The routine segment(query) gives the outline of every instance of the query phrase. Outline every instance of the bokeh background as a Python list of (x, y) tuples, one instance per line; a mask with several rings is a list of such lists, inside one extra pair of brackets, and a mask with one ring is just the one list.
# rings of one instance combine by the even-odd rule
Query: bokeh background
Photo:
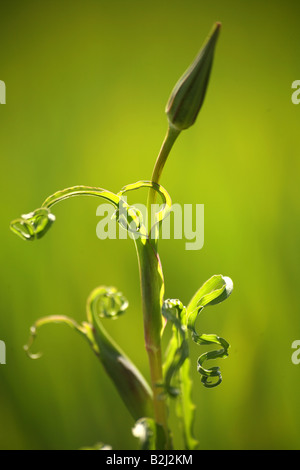
[[(148, 363), (143, 347), (143, 333), (138, 272), (134, 244), (129, 240), (97, 240), (96, 198), (75, 198), (55, 208), (56, 224), (45, 238), (35, 243), (24, 243), (9, 231), (9, 221), (38, 207), (48, 194), (75, 184), (97, 185), (117, 192), (125, 184), (149, 178), (167, 126), (164, 108), (174, 84), (193, 59), (216, 20), (223, 24), (205, 104), (195, 126), (180, 135), (161, 180), (175, 203), (205, 204), (205, 244), (201, 251), (185, 251), (185, 240), (161, 241), (160, 248), (166, 283), (166, 296), (179, 298), (186, 304), (199, 286), (213, 274), (226, 274), (234, 279), (235, 291), (228, 301), (206, 311), (198, 325), (199, 331), (219, 334), (231, 343), (229, 359), (219, 361), (223, 374), (223, 385), (213, 390), (203, 388), (196, 370), (196, 359), (204, 349), (191, 346), (194, 384), (193, 397), (197, 407), (195, 430), (201, 449), (300, 449), (300, 367), (291, 363), (292, 341), (300, 339), (299, 296), (299, 247), (300, 225), (299, 186), (299, 136), (300, 108), (291, 103), (291, 82), (300, 78), (299, 61), (300, 53), (299, 2), (274, 0), (262, 2), (174, 0), (143, 2), (135, 0), (1, 1), (0, 57), (0, 77), (7, 85), (7, 104), (0, 109), (1, 201), (1, 282), (0, 338), (7, 344), (7, 364), (0, 366), (0, 449), (74, 449), (102, 441), (117, 449), (135, 449), (137, 444), (131, 433), (133, 421), (93, 354), (79, 336), (62, 326), (44, 327), (35, 346), (45, 354), (38, 362), (29, 360), (22, 349), (32, 324), (40, 315), (67, 314), (80, 321), (85, 317), (86, 297), (99, 284), (115, 285), (129, 298), (130, 310), (116, 322), (107, 322), (107, 329), (148, 378)], [(182, 446), (176, 419), (171, 415), (175, 443)]]

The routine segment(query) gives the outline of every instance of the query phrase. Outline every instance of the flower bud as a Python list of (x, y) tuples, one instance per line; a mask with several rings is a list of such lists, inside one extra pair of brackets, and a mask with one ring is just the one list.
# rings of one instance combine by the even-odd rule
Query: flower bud
[(170, 125), (180, 131), (188, 128), (193, 125), (202, 106), (205, 96), (208, 84), (213, 61), (214, 52), (221, 26), (221, 23), (216, 23), (211, 34), (195, 59), (185, 73), (176, 84), (173, 90), (166, 107), (166, 111)]

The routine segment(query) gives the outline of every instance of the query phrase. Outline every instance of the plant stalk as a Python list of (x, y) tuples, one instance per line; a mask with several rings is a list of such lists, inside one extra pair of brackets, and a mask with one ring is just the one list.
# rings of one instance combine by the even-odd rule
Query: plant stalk
[[(154, 167), (151, 180), (155, 183), (159, 184), (160, 178), (167, 159), (172, 148), (177, 138), (181, 131), (177, 129), (171, 125), (169, 125), (168, 130), (162, 145)], [(156, 196), (156, 190), (150, 189), (148, 197), (147, 210), (148, 208), (148, 219), (150, 222), (149, 233), (151, 230), (152, 218), (151, 209), (153, 204), (155, 204)]]
[(166, 397), (164, 393), (161, 344), (162, 320), (162, 307), (164, 292), (164, 284), (160, 261), (157, 253), (149, 239), (137, 239), (136, 246), (138, 255), (140, 276), (142, 301), (144, 330), (145, 346), (148, 356), (153, 396), (153, 406), (154, 416), (156, 424), (162, 428), (164, 432), (164, 448), (167, 450), (172, 448), (171, 440), (167, 422), (168, 416), (168, 411)]
[[(162, 320), (162, 308), (164, 292), (164, 286), (163, 275), (159, 258), (157, 251), (157, 229), (154, 230), (154, 243), (149, 239), (136, 243), (138, 253), (143, 307), (144, 327), (145, 344), (149, 362), (153, 399), (154, 415), (156, 424), (162, 427), (165, 435), (165, 450), (171, 449), (172, 445), (170, 432), (168, 426), (168, 410), (166, 396), (164, 392), (163, 384), (164, 380), (163, 376), (161, 342)], [(170, 125), (162, 145), (154, 167), (151, 181), (158, 184), (168, 156), (180, 132), (181, 131)], [(152, 220), (152, 207), (155, 203), (156, 197), (156, 192), (153, 188), (149, 190), (147, 205), (149, 225), (148, 230), (151, 234)]]

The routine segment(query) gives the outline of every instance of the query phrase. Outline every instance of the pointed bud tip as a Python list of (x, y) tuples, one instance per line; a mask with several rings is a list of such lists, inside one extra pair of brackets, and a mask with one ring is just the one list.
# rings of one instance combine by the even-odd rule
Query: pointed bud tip
[(179, 131), (186, 129), (193, 125), (203, 104), (206, 93), (211, 71), (215, 49), (221, 27), (221, 22), (216, 22), (210, 34), (199, 52), (197, 56), (189, 67), (176, 84), (172, 92), (165, 109), (168, 119), (170, 127), (171, 126)]

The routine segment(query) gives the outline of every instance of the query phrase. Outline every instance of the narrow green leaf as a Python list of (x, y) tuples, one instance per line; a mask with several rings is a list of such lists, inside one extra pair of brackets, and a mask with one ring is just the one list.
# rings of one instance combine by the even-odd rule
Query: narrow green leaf
[(182, 428), (184, 442), (186, 450), (195, 450), (198, 446), (198, 442), (195, 438), (193, 430), (195, 415), (196, 408), (192, 400), (192, 381), (190, 377), (190, 358), (186, 358), (179, 372), (180, 388), (180, 395), (178, 400), (176, 409)]
[(163, 370), (164, 368), (164, 384), (166, 392), (172, 397), (176, 397), (180, 392), (180, 388), (171, 385), (172, 379), (176, 377), (176, 375), (189, 355), (188, 339), (187, 334), (187, 329), (184, 320), (186, 313), (185, 308), (179, 300), (175, 299), (167, 299), (163, 304), (162, 313), (166, 320), (172, 324), (172, 335), (167, 352)]
[[(91, 328), (90, 335), (94, 340), (93, 348), (111, 379), (114, 383), (120, 395), (134, 419), (153, 415), (152, 394), (150, 387), (142, 375), (130, 360), (108, 334), (104, 328), (100, 320), (101, 316), (106, 317), (114, 318), (124, 312), (128, 305), (127, 300), (114, 288), (108, 288), (101, 286), (93, 291), (90, 295), (87, 302), (87, 317)], [(111, 311), (107, 310), (110, 304), (113, 307)], [(86, 323), (84, 328), (88, 329)]]
[[(163, 308), (163, 315), (172, 325), (172, 336), (169, 343), (164, 364), (164, 369), (165, 391), (173, 398), (177, 398), (176, 410), (182, 429), (185, 446), (186, 449), (192, 450), (196, 448), (198, 443), (193, 434), (193, 427), (195, 412), (195, 406), (191, 398), (192, 383), (190, 377), (190, 367), (188, 338), (186, 322), (186, 310), (182, 303), (178, 300), (173, 299), (164, 301)], [(176, 386), (171, 384), (176, 380)]]

